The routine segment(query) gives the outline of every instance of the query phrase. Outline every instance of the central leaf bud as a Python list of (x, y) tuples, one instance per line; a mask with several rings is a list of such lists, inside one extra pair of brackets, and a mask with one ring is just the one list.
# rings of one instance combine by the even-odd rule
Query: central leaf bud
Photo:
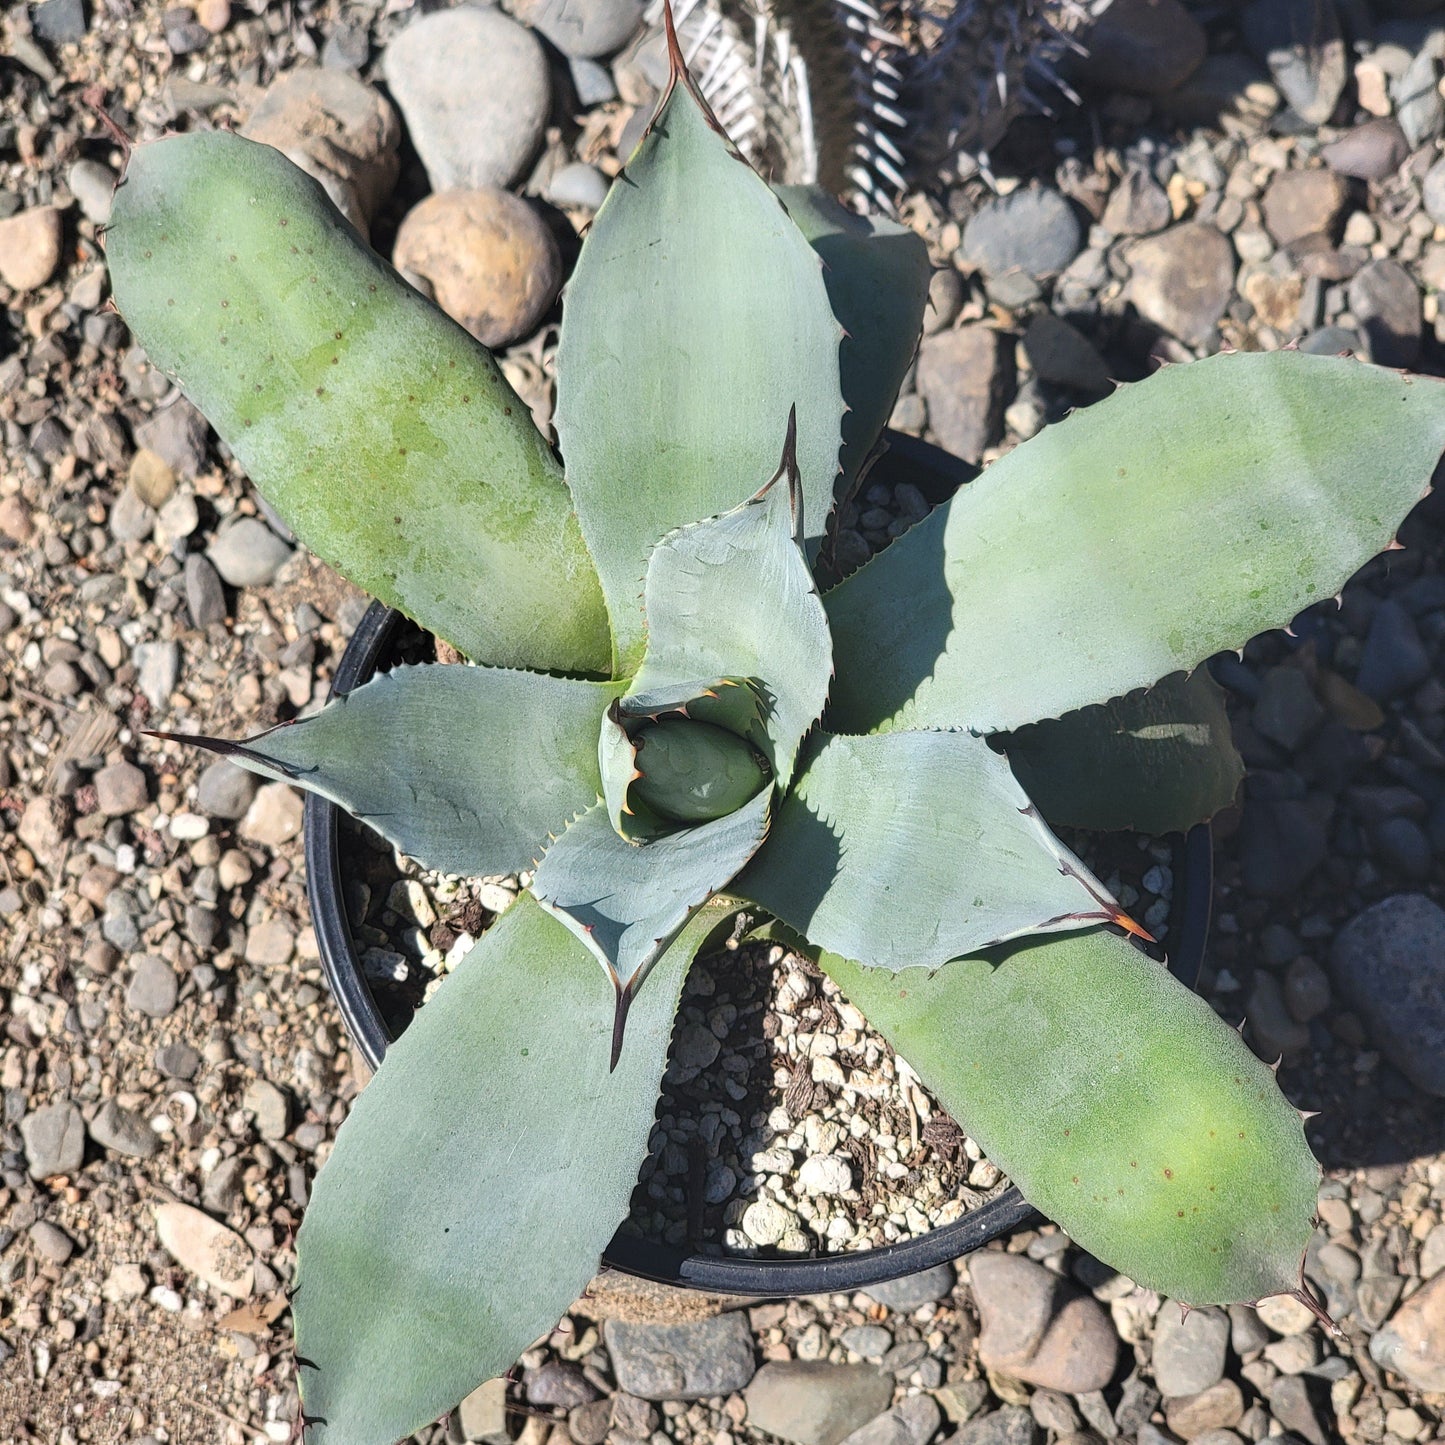
[(632, 795), (663, 817), (681, 823), (702, 823), (729, 815), (759, 792), (769, 778), (766, 762), (748, 742), (722, 727), (686, 718), (669, 718), (642, 726), (631, 737), (637, 749), (636, 766), (641, 775), (632, 785)]

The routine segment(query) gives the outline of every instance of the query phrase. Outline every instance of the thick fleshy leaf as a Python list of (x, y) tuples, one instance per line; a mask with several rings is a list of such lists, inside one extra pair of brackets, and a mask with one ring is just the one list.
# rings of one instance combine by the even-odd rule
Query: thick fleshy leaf
[(953, 1118), (1016, 1183), (1033, 1204), (1059, 1223), (1078, 1244), (1140, 1285), (1194, 1305), (1240, 1302), (1295, 1289), (1309, 1235), (1321, 1170), (1308, 1149), (1299, 1115), (1281, 1094), (1271, 1073), (1207, 1004), (1125, 940), (1102, 930), (1024, 942), (986, 957), (957, 960), (935, 973), (886, 974), (824, 953), (819, 962), (847, 997), (918, 1073)]
[(592, 951), (613, 984), (616, 997), (614, 1057), (620, 1048), (630, 1006), (658, 957), (698, 908), (733, 879), (757, 850), (767, 832), (772, 789), (766, 788), (731, 815), (694, 827), (681, 829), (641, 844), (625, 841), (612, 826), (604, 803), (582, 814), (552, 845), (536, 869), (530, 889)]
[(628, 1204), (647, 1145), (681, 985), (689, 963), (728, 914), (706, 909), (661, 959), (653, 985), (633, 1008), (631, 1045), (615, 1071), (608, 1072), (613, 1000), (587, 949), (526, 895), (499, 919), (390, 1048), (378, 1074), (359, 1097), (314, 1185), (298, 1240), (298, 1288), (292, 1304), (308, 1445), (391, 1445), (451, 1408), (483, 1380), (498, 1375), (580, 1295)]
[(1097, 879), (1044, 827), (1004, 761), (981, 739), (965, 733), (904, 732), (868, 737), (820, 735), (804, 752), (804, 766), (789, 797), (780, 804), (767, 843), (729, 891), (761, 906), (818, 946), (887, 970), (930, 967), (1025, 933), (1083, 927), (1122, 916)]
[(135, 148), (116, 194), (106, 248), (117, 305), (152, 361), (180, 383), (298, 537), (339, 572), (480, 662), (561, 671), (607, 673), (611, 650), (603, 599), (556, 459), (488, 352), (370, 251), (313, 180), (271, 147), (219, 131), (173, 136)]
[[(794, 488), (775, 481), (758, 495), (728, 513), (675, 530), (655, 547), (648, 565), (645, 594), (648, 629), (645, 657), (628, 694), (619, 705), (623, 714), (656, 711), (658, 698), (697, 678), (745, 678), (754, 682), (763, 708), (760, 744), (781, 786), (789, 781), (798, 744), (823, 710), (832, 669), (827, 617), (792, 529)], [(784, 467), (793, 483), (790, 448), (785, 454)]]
[(918, 347), (933, 269), (923, 239), (906, 227), (881, 216), (859, 217), (818, 186), (775, 187), (792, 218), (824, 263), (824, 279), (832, 310), (846, 333), (840, 351), (842, 393), (849, 410), (843, 419), (842, 490), (851, 489), (887, 423), (904, 376)]
[(671, 831), (672, 825), (649, 809), (632, 791), (632, 784), (639, 779), (638, 748), (631, 734), (638, 732), (642, 721), (680, 713), (691, 719), (722, 727), (761, 750), (765, 743), (762, 700), (755, 685), (745, 678), (726, 678), (709, 681), (696, 680), (628, 695), (626, 719), (619, 703), (611, 706), (603, 720), (598, 752), (603, 795), (613, 827), (624, 838), (641, 842)]
[(768, 187), (714, 129), (685, 83), (678, 79), (624, 173), (614, 184), (587, 236), (565, 299), (558, 363), (556, 424), (583, 531), (597, 563), (616, 638), (619, 675), (638, 665), (643, 649), (644, 621), (639, 596), (649, 551), (666, 532), (743, 503), (775, 467), (790, 408), (796, 405), (806, 536), (811, 547), (820, 537), (831, 509), (843, 411), (838, 370), (839, 327), (830, 309), (819, 260)]
[(241, 743), (190, 735), (160, 734), (222, 754), (251, 771), (294, 784), (336, 802), (426, 867), (471, 876), (509, 873), (529, 865), (549, 836), (598, 796), (597, 726), (621, 686), (505, 669), (431, 664), (395, 669), (332, 701), (314, 716), (280, 726)]
[(1232, 804), (1245, 769), (1233, 742), (1223, 692), (1203, 667), (1189, 675), (1174, 673), (1149, 689), (996, 737), (1025, 791), (1052, 825), (1105, 830), (1130, 829), (1154, 835), (1187, 829)]
[(1222, 355), (1165, 370), (1053, 425), (1023, 444), (826, 596), (837, 662), (828, 725), (844, 731), (935, 725), (1001, 732), (1123, 694), (1289, 621), (1307, 605), (1333, 595), (1364, 562), (1389, 544), (1401, 520), (1423, 493), (1445, 442), (1445, 384), (1343, 359), (1279, 352)]

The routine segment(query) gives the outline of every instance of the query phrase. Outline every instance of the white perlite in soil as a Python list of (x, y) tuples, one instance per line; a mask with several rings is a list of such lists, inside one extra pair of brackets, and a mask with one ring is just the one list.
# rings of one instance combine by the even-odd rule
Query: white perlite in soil
[[(915, 1075), (811, 961), (773, 944), (734, 944), (695, 963), (685, 985), (655, 1124), (628, 1225), (643, 1237), (705, 1253), (768, 1256), (841, 1253), (899, 1242), (956, 1220), (1006, 1188), (1008, 1182), (937, 1105)], [(367, 830), (343, 818), (347, 909), (365, 973), (386, 1017), (399, 1028), (525, 884), (528, 878), (459, 879), (421, 870)], [(1157, 933), (1164, 929), (1172, 893), (1171, 850), (1161, 842), (1122, 835), (1096, 839), (1071, 833), (1069, 839), (1124, 907)]]

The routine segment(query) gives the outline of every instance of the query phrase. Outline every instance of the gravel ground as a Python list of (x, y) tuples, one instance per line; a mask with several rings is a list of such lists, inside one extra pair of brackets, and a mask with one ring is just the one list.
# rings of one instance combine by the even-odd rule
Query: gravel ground
[[(486, 33), (387, 47), (419, 18), (406, 4), (161, 5), (53, 0), (7, 11), (0, 60), (0, 620), (0, 1440), (238, 1443), (289, 1438), (297, 1409), (285, 1297), (307, 1185), (364, 1078), (322, 984), (303, 891), (297, 797), (141, 737), (141, 730), (255, 731), (317, 702), (366, 600), (291, 545), (199, 419), (147, 365), (109, 310), (98, 236), (120, 155), (81, 101), (87, 85), (136, 133), (221, 123), (346, 136), (310, 152), (342, 205), (470, 325), (500, 327), (508, 375), (545, 419), (559, 285), (584, 225), (656, 90), (655, 47), (598, 62), (627, 39), (636, 6), (596, 1), (581, 39), (538, 3), (525, 14), (575, 55), (542, 52), (499, 11), (473, 12)], [(1345, 1332), (1331, 1341), (1291, 1304), (1189, 1315), (1103, 1268), (1046, 1225), (954, 1268), (860, 1295), (738, 1306), (602, 1279), (506, 1382), (484, 1387), (430, 1440), (816, 1442), (1201, 1441), (1422, 1442), (1445, 1437), (1445, 668), (1445, 509), (1435, 497), (1334, 604), (1218, 663), (1251, 773), (1240, 807), (1218, 821), (1216, 924), (1203, 989), (1280, 1070), (1328, 1170), (1307, 1268)], [(997, 193), (977, 181), (905, 203), (941, 266), (924, 344), (893, 421), (981, 461), (1161, 360), (1291, 343), (1445, 374), (1437, 289), (1445, 284), (1445, 19), (1429, 5), (1319, 1), (1313, 49), (1279, 49), (1282, 5), (1116, 3), (1082, 75), (1083, 109), (1019, 123), (992, 157)], [(902, 486), (866, 493), (846, 514), (840, 564), (882, 544), (927, 504)], [(460, 183), (544, 197), (528, 222), (492, 191), (467, 247), (431, 243), (463, 232), (454, 214), (414, 209), (429, 191)], [(472, 121), (451, 139), (428, 128), (427, 96), (467, 54)], [(1412, 1000), (1386, 987), (1392, 966), (1439, 980)], [(509, 293), (477, 294), (520, 255)], [(375, 100), (383, 76), (407, 123)], [(322, 91), (357, 73), (376, 85)]]

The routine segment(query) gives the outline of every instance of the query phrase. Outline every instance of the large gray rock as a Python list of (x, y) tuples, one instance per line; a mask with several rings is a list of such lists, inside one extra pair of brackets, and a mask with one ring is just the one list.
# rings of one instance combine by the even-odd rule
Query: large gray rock
[(181, 478), (191, 479), (196, 476), (205, 462), (209, 425), (199, 410), (183, 397), (178, 398), (134, 427), (134, 437), (137, 446), (155, 453)]
[(692, 1400), (715, 1395), (727, 1395), (746, 1386), (755, 1374), (752, 1334), (742, 1312), (729, 1312), (707, 1319), (664, 1324), (637, 1323), (611, 1320), (604, 1325), (604, 1337), (618, 1383), (626, 1393), (648, 1400)]
[(57, 1175), (75, 1173), (84, 1161), (85, 1127), (79, 1108), (64, 1098), (35, 1110), (21, 1120), (20, 1128), (28, 1170), (32, 1178), (41, 1180)]
[(1206, 341), (1223, 315), (1233, 293), (1235, 277), (1235, 255), (1229, 240), (1213, 226), (1196, 222), (1187, 222), (1136, 242), (1126, 254), (1131, 274), (1125, 294), (1143, 317), (1192, 346)]
[(917, 386), (927, 405), (931, 432), (942, 447), (967, 461), (976, 463), (1001, 434), (1002, 413), (1010, 366), (1011, 347), (1005, 347), (1003, 334), (986, 325), (970, 325), (923, 338), (917, 365)]
[(1093, 85), (1148, 96), (1165, 96), (1183, 84), (1205, 58), (1207, 44), (1204, 29), (1178, 0), (1113, 0), (1089, 28), (1086, 52), (1078, 63), (1081, 74)]
[(1230, 1327), (1228, 1315), (1219, 1308), (1191, 1309), (1186, 1316), (1176, 1302), (1165, 1300), (1157, 1318), (1153, 1350), (1153, 1370), (1157, 1386), (1165, 1397), (1191, 1397), (1209, 1389), (1223, 1378)]
[(1370, 1341), (1370, 1354), (1378, 1364), (1400, 1376), (1417, 1389), (1430, 1392), (1445, 1392), (1445, 1274), (1440, 1274), (1411, 1297)]
[(275, 147), (323, 185), (333, 202), (362, 235), (367, 235), (370, 221), (389, 196), (399, 173), (400, 122), (392, 105), (383, 95), (343, 69), (305, 66), (277, 78), (266, 91), (241, 131), (246, 137)]
[(1423, 324), (1420, 287), (1408, 271), (1396, 261), (1387, 257), (1371, 261), (1351, 279), (1348, 289), (1349, 306), (1363, 329), (1371, 362), (1395, 368), (1409, 368), (1419, 357)]
[(515, 15), (547, 37), (566, 57), (584, 59), (611, 54), (620, 48), (638, 28), (645, 8), (644, 0), (513, 0), (512, 8)]
[(385, 76), (434, 190), (510, 185), (521, 176), (539, 145), (550, 106), (550, 79), (542, 47), (532, 33), (499, 10), (464, 6), (427, 15), (407, 27), (386, 47)]
[(1027, 187), (985, 202), (966, 224), (961, 248), (964, 258), (992, 278), (1014, 271), (1038, 279), (1063, 272), (1084, 244), (1082, 227), (1070, 203), (1058, 192), (1045, 187)]
[(950, 1294), (956, 1282), (956, 1270), (952, 1264), (946, 1262), (933, 1268), (868, 1287), (864, 1293), (877, 1303), (899, 1313), (908, 1313), (922, 1306), (945, 1298)]
[(1420, 893), (1394, 895), (1362, 911), (1336, 936), (1329, 961), (1336, 988), (1368, 1021), (1375, 1046), (1419, 1088), (1438, 1097), (1445, 1097), (1445, 909)]
[(166, 1018), (174, 1009), (178, 1000), (179, 982), (176, 973), (166, 960), (156, 955), (146, 954), (139, 959), (126, 992), (125, 1000), (127, 1008), (136, 1013), (155, 1019)]
[(886, 1409), (892, 1397), (892, 1378), (872, 1365), (836, 1365), (825, 1362), (787, 1361), (764, 1364), (745, 1391), (750, 1426), (798, 1445), (837, 1445)]
[(91, 1137), (104, 1148), (125, 1157), (141, 1159), (152, 1157), (160, 1146), (160, 1140), (145, 1118), (134, 1111), (123, 1107), (112, 1098), (104, 1103), (89, 1126)]
[(236, 587), (260, 586), (270, 582), (292, 554), (292, 549), (257, 516), (235, 516), (223, 525), (208, 549), (209, 560), (224, 582)]
[(942, 1410), (930, 1395), (919, 1395), (906, 1398), (897, 1406), (867, 1423), (846, 1437), (843, 1445), (929, 1445), (942, 1424)]
[(1035, 1420), (1029, 1410), (1014, 1406), (1008, 1406), (970, 1420), (951, 1439), (951, 1445), (1034, 1445), (1039, 1433)]
[(980, 1361), (987, 1367), (1025, 1382), (1071, 1394), (1082, 1394), (1103, 1388), (1113, 1377), (1118, 1355), (1118, 1339), (1109, 1316), (1093, 1298), (1083, 1294), (1067, 1281), (1025, 1257), (996, 1251), (980, 1251), (969, 1258), (968, 1275), (983, 1326), (978, 1345)]
[(259, 786), (254, 775), (222, 757), (205, 766), (198, 780), (196, 806), (201, 813), (212, 818), (235, 821), (244, 817)]

